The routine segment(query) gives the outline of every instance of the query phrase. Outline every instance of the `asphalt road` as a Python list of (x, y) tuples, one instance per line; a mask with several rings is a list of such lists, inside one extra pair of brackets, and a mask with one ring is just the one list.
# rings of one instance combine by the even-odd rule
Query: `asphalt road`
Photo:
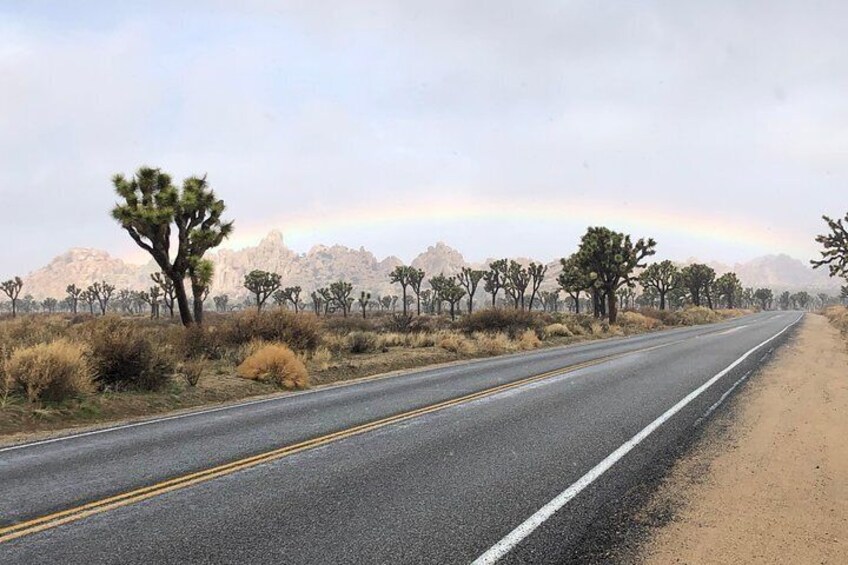
[[(651, 468), (656, 457), (692, 435), (695, 423), (741, 378), (791, 335), (798, 313), (764, 313), (727, 322), (490, 359), (309, 392), (33, 444), (0, 448), (0, 563), (469, 563), (482, 556), (505, 563), (563, 562), (609, 508)], [(508, 384), (576, 364), (573, 370), (516, 386)], [(242, 462), (207, 476), (205, 470), (237, 461)], [(450, 405), (451, 399), (477, 394), (468, 400)], [(288, 452), (285, 447), (308, 442)]]

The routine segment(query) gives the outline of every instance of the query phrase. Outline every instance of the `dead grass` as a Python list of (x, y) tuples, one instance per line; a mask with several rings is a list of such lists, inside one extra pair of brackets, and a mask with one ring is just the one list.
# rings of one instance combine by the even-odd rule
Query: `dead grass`
[(69, 397), (94, 392), (94, 374), (85, 349), (81, 345), (71, 343), (65, 340), (58, 340), (48, 343), (42, 343), (15, 350), (5, 363), (4, 374), (8, 380), (5, 387), (20, 387), (30, 402), (42, 400), (63, 400)]
[(303, 363), (293, 351), (281, 343), (265, 344), (247, 357), (237, 369), (237, 374), (242, 378), (274, 383), (282, 388), (290, 390), (306, 388), (309, 384), (309, 375)]

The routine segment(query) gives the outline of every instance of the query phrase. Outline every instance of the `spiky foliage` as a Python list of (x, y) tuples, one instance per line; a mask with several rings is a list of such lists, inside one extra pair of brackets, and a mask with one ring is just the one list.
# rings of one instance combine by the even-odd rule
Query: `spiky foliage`
[(261, 270), (254, 270), (245, 275), (243, 286), (254, 295), (257, 310), (261, 311), (268, 298), (281, 286), (281, 277), (278, 273), (273, 273)]
[(486, 271), (473, 269), (469, 267), (463, 267), (457, 277), (458, 282), (465, 290), (468, 297), (467, 304), (468, 312), (469, 314), (473, 312), (473, 302), (477, 287), (486, 274)]
[(581, 239), (580, 246), (576, 254), (576, 261), (581, 270), (588, 274), (594, 288), (606, 295), (608, 303), (608, 314), (610, 323), (615, 323), (617, 316), (617, 302), (616, 291), (622, 286), (631, 284), (634, 280), (633, 271), (639, 267), (643, 267), (642, 260), (655, 253), (656, 242), (650, 238), (641, 238), (633, 244), (630, 235), (614, 231), (604, 227), (590, 227)]
[(527, 309), (532, 310), (534, 302), (541, 286), (543, 282), (548, 269), (547, 265), (530, 262), (527, 269), (530, 279), (530, 284), (531, 292)]
[[(421, 304), (423, 296), (422, 293), (422, 285), (425, 279), (425, 272), (421, 269), (414, 268), (409, 274), (410, 286), (413, 292), (416, 296), (417, 311), (417, 315), (421, 315)], [(405, 298), (403, 303), (406, 303)]]
[(346, 317), (354, 300), (350, 296), (353, 289), (353, 284), (340, 280), (330, 284), (329, 291), (332, 301), (342, 308), (343, 316)]
[(506, 259), (499, 259), (489, 264), (489, 270), (484, 276), (484, 291), (492, 295), (492, 307), (496, 307), (497, 294), (507, 283), (507, 274), (509, 267), (509, 261)]
[(753, 298), (758, 301), (762, 309), (766, 310), (770, 308), (773, 300), (773, 294), (772, 290), (765, 288), (760, 288), (754, 291)]
[(363, 319), (367, 318), (366, 317), (366, 309), (369, 304), (371, 300), (371, 293), (367, 293), (364, 291), (362, 291), (357, 301), (360, 307)]
[(0, 283), (0, 288), (8, 297), (11, 301), (12, 311), (12, 316), (15, 317), (17, 313), (17, 307), (18, 297), (23, 286), (23, 281), (20, 277), (16, 277)]
[(562, 258), (560, 261), (562, 269), (557, 278), (557, 282), (561, 289), (571, 297), (575, 307), (575, 313), (580, 313), (580, 306), (579, 302), (581, 293), (587, 291), (591, 288), (593, 283), (590, 277), (580, 266), (576, 254), (566, 258)]
[(174, 283), (163, 272), (157, 272), (150, 275), (151, 279), (162, 291), (162, 298), (165, 305), (168, 308), (170, 317), (174, 317), (174, 308), (176, 297)]
[(724, 299), (728, 308), (733, 309), (735, 306), (738, 298), (742, 291), (742, 286), (736, 274), (732, 272), (728, 272), (719, 277), (714, 283), (714, 287), (719, 297)]
[[(157, 169), (142, 167), (129, 179), (119, 174), (112, 179), (115, 190), (121, 200), (112, 210), (112, 215), (139, 246), (150, 254), (163, 272), (173, 283), (182, 322), (188, 326), (194, 322), (185, 287), (184, 278), (190, 277), (193, 284), (201, 279), (204, 253), (217, 246), (232, 233), (233, 223), (223, 221), (222, 217), (225, 207), (223, 200), (218, 199), (204, 177), (191, 177), (184, 180), (181, 190), (174, 186), (170, 176)], [(175, 227), (177, 248), (173, 255), (171, 249), (171, 234)], [(202, 295), (202, 289), (197, 289), (196, 296)]]
[(810, 261), (815, 269), (827, 266), (831, 277), (839, 276), (848, 279), (848, 229), (844, 223), (848, 223), (848, 212), (844, 218), (835, 220), (825, 215), (823, 218), (831, 232), (816, 236), (816, 241), (822, 245), (824, 250), (820, 252), (822, 259)]
[(222, 313), (228, 311), (229, 297), (226, 293), (222, 295), (218, 295), (213, 297), (213, 301), (215, 305), (216, 311)]
[(448, 302), (450, 309), (451, 320), (454, 320), (457, 306), (466, 293), (465, 289), (462, 288), (454, 276), (448, 277), (443, 274), (439, 274), (429, 280), (430, 285), (437, 300), (439, 305), (443, 302)]
[(66, 300), (71, 309), (73, 314), (76, 314), (78, 310), (78, 304), (80, 299), (80, 295), (84, 291), (76, 286), (76, 285), (72, 284), (66, 287)]
[(661, 311), (666, 309), (666, 297), (669, 291), (679, 283), (679, 270), (670, 260), (665, 260), (661, 262), (650, 264), (639, 276), (639, 281), (643, 288), (650, 288), (655, 290), (659, 299)]
[(407, 289), (410, 285), (416, 269), (414, 267), (403, 265), (395, 266), (395, 269), (389, 273), (389, 278), (391, 283), (400, 285), (402, 290), (403, 314), (407, 315)]
[(712, 268), (706, 265), (695, 263), (683, 268), (681, 272), (680, 280), (682, 285), (689, 293), (692, 303), (696, 306), (701, 306), (704, 298), (708, 300), (709, 307), (712, 308), (711, 297), (711, 290), (715, 280), (716, 273)]
[(109, 284), (105, 281), (100, 282), (96, 282), (89, 286), (88, 290), (94, 294), (101, 310), (101, 314), (105, 315), (108, 309), (108, 304), (115, 290), (115, 286)]

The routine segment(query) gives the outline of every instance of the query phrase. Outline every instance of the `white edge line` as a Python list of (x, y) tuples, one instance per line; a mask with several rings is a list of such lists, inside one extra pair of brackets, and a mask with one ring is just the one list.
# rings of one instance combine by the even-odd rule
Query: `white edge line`
[[(183, 413), (170, 416), (156, 417), (126, 424), (105, 427), (85, 432), (76, 433), (35, 441), (16, 444), (0, 448), (0, 453), (7, 452), (107, 433), (164, 422), (235, 409), (248, 406), (273, 402), (332, 389), (348, 387), (401, 376), (410, 376), (425, 372), (452, 368), (450, 364), (443, 367), (422, 367), (404, 371), (392, 372), (385, 375), (368, 376), (353, 380), (327, 384), (313, 389), (286, 394), (279, 394), (271, 397), (225, 405), (213, 408), (193, 410)], [(507, 355), (461, 361), (461, 365), (525, 356), (534, 352), (520, 352)], [(596, 342), (589, 342), (565, 345), (559, 347), (568, 348), (578, 345), (592, 345)], [(539, 352), (550, 352), (559, 348), (554, 347), (549, 349), (539, 350)], [(728, 321), (735, 321), (742, 318), (737, 318)], [(688, 328), (679, 328), (683, 330)]]
[(658, 428), (706, 390), (760, 348), (780, 336), (803, 318), (803, 314), (793, 322), (774, 335), (751, 349), (699, 387), (690, 393), (609, 455), (564, 491), (540, 509), (474, 561), (471, 565), (491, 565), (498, 561), (583, 490), (590, 485)]

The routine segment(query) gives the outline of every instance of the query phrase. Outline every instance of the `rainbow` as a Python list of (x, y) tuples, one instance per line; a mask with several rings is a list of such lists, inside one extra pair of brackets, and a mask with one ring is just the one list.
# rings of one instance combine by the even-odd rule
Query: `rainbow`
[[(515, 200), (483, 200), (464, 197), (401, 199), (397, 202), (376, 206), (350, 206), (339, 209), (287, 214), (259, 224), (247, 225), (236, 223), (236, 232), (222, 247), (236, 249), (255, 245), (273, 228), (281, 229), (287, 241), (320, 243), (321, 239), (359, 230), (376, 230), (390, 235), (392, 231), (413, 225), (420, 226), (437, 223), (454, 223), (460, 225), (475, 222), (496, 224), (503, 221), (548, 224), (552, 227), (569, 228), (579, 232), (588, 225), (604, 225), (631, 233), (636, 237), (654, 237), (662, 247), (663, 240), (683, 238), (707, 243), (725, 245), (755, 253), (783, 253), (804, 257), (810, 253), (810, 236), (785, 230), (779, 231), (739, 216), (729, 216), (722, 213), (699, 212), (695, 214), (670, 210), (644, 203), (613, 203), (602, 201), (551, 200), (522, 202), (520, 196)], [(699, 249), (692, 249), (692, 255), (699, 255)]]

